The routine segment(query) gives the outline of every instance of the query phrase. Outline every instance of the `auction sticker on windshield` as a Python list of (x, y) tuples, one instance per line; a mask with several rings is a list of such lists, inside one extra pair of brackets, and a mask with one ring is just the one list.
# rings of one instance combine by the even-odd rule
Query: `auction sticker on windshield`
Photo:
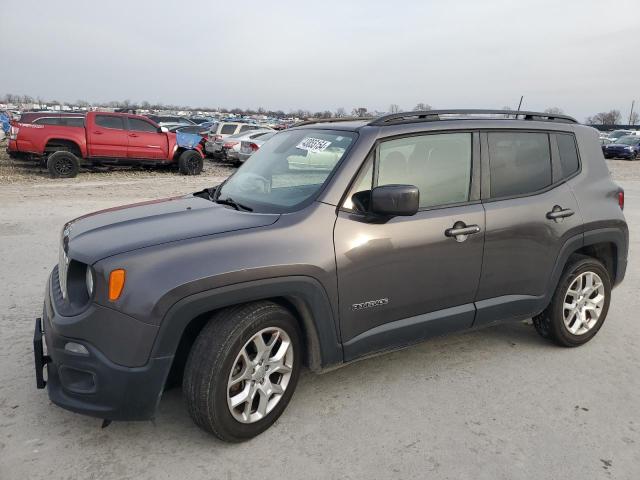
[(305, 137), (296, 147), (296, 148), (313, 152), (319, 152), (325, 150), (332, 142), (324, 140), (310, 137)]

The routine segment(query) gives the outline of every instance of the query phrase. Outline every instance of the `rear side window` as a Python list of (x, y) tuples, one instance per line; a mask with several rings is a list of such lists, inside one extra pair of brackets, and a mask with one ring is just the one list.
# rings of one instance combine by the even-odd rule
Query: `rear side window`
[(84, 119), (79, 117), (70, 117), (65, 119), (65, 123), (67, 126), (80, 127), (84, 127)]
[(490, 161), (490, 176), (491, 194), (492, 198), (529, 194), (543, 189), (552, 184), (552, 170), (548, 133), (510, 132), (489, 132), (488, 138)]
[(96, 124), (102, 127), (112, 129), (119, 129), (124, 130), (124, 125), (123, 118), (114, 116), (106, 115), (96, 115)]
[(239, 133), (240, 132), (243, 132), (251, 130), (254, 130), (258, 128), (255, 126), (247, 125), (243, 125), (240, 129)]
[(45, 117), (37, 119), (33, 122), (33, 124), (44, 125), (61, 125), (61, 121), (60, 117)]
[(135, 118), (129, 118), (129, 130), (145, 132), (157, 132), (157, 128), (152, 124), (143, 120)]
[(226, 135), (235, 133), (236, 129), (236, 125), (230, 124), (227, 124), (223, 125), (220, 131), (220, 134), (224, 134)]
[(570, 176), (579, 169), (579, 162), (575, 139), (573, 135), (569, 134), (556, 134), (562, 172), (562, 176), (565, 178)]

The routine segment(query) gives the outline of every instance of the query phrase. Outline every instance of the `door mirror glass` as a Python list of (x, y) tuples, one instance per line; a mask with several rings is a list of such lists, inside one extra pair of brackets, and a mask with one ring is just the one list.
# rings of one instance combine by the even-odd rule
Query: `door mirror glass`
[(160, 127), (159, 128), (159, 133), (168, 133), (169, 131), (170, 130), (166, 127), (162, 126)]
[(371, 211), (375, 214), (387, 216), (411, 216), (418, 212), (419, 206), (419, 191), (417, 187), (412, 185), (385, 185), (376, 187), (371, 192)]

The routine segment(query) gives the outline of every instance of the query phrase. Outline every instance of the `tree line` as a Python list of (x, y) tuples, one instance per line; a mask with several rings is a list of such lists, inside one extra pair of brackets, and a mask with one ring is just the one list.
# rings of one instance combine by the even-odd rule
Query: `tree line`
[[(371, 112), (365, 107), (357, 107), (348, 112), (343, 106), (332, 111), (328, 110), (314, 112), (309, 110), (301, 109), (285, 111), (267, 109), (260, 107), (255, 109), (249, 108), (232, 108), (204, 106), (193, 107), (144, 101), (140, 102), (133, 102), (127, 99), (120, 101), (98, 102), (89, 102), (85, 100), (79, 99), (74, 102), (62, 102), (55, 99), (51, 100), (45, 100), (41, 97), (35, 97), (8, 93), (0, 97), (0, 102), (19, 105), (33, 104), (53, 106), (60, 105), (67, 105), (80, 108), (105, 107), (119, 109), (164, 110), (183, 111), (217, 111), (223, 113), (239, 115), (264, 115), (269, 117), (282, 118), (291, 117), (329, 119), (327, 118), (362, 117), (374, 116), (381, 112)], [(640, 123), (640, 112), (632, 112), (628, 118), (624, 118), (619, 110), (612, 109), (606, 112), (600, 112), (586, 118), (585, 123), (595, 125), (608, 125), (621, 124), (628, 120), (628, 124), (633, 125)], [(421, 102), (414, 106), (413, 111), (428, 111), (433, 108), (427, 103)], [(387, 113), (398, 113), (404, 110), (397, 104), (393, 103), (389, 105)], [(563, 110), (558, 107), (549, 107), (543, 111), (550, 114), (564, 114)], [(503, 110), (513, 111), (515, 109), (504, 105)]]

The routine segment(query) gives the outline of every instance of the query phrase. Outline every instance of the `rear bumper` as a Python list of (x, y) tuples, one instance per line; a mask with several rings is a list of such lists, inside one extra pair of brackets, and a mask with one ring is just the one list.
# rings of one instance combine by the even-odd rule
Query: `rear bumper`
[[(74, 335), (61, 335), (56, 329), (56, 323), (68, 323), (71, 317), (62, 317), (57, 314), (50, 300), (50, 283), (45, 298), (41, 327), (43, 331), (45, 355), (42, 348), (38, 348), (39, 322), (34, 333), (34, 353), (37, 385), (39, 389), (45, 387), (38, 375), (42, 369), (47, 368), (47, 377), (46, 386), (50, 400), (55, 404), (67, 410), (108, 420), (147, 420), (153, 418), (163, 390), (166, 379), (172, 364), (173, 356), (158, 358), (152, 358), (142, 367), (127, 367), (114, 363), (96, 346)], [(81, 354), (68, 351), (64, 347), (70, 341), (84, 346), (89, 354)]]

